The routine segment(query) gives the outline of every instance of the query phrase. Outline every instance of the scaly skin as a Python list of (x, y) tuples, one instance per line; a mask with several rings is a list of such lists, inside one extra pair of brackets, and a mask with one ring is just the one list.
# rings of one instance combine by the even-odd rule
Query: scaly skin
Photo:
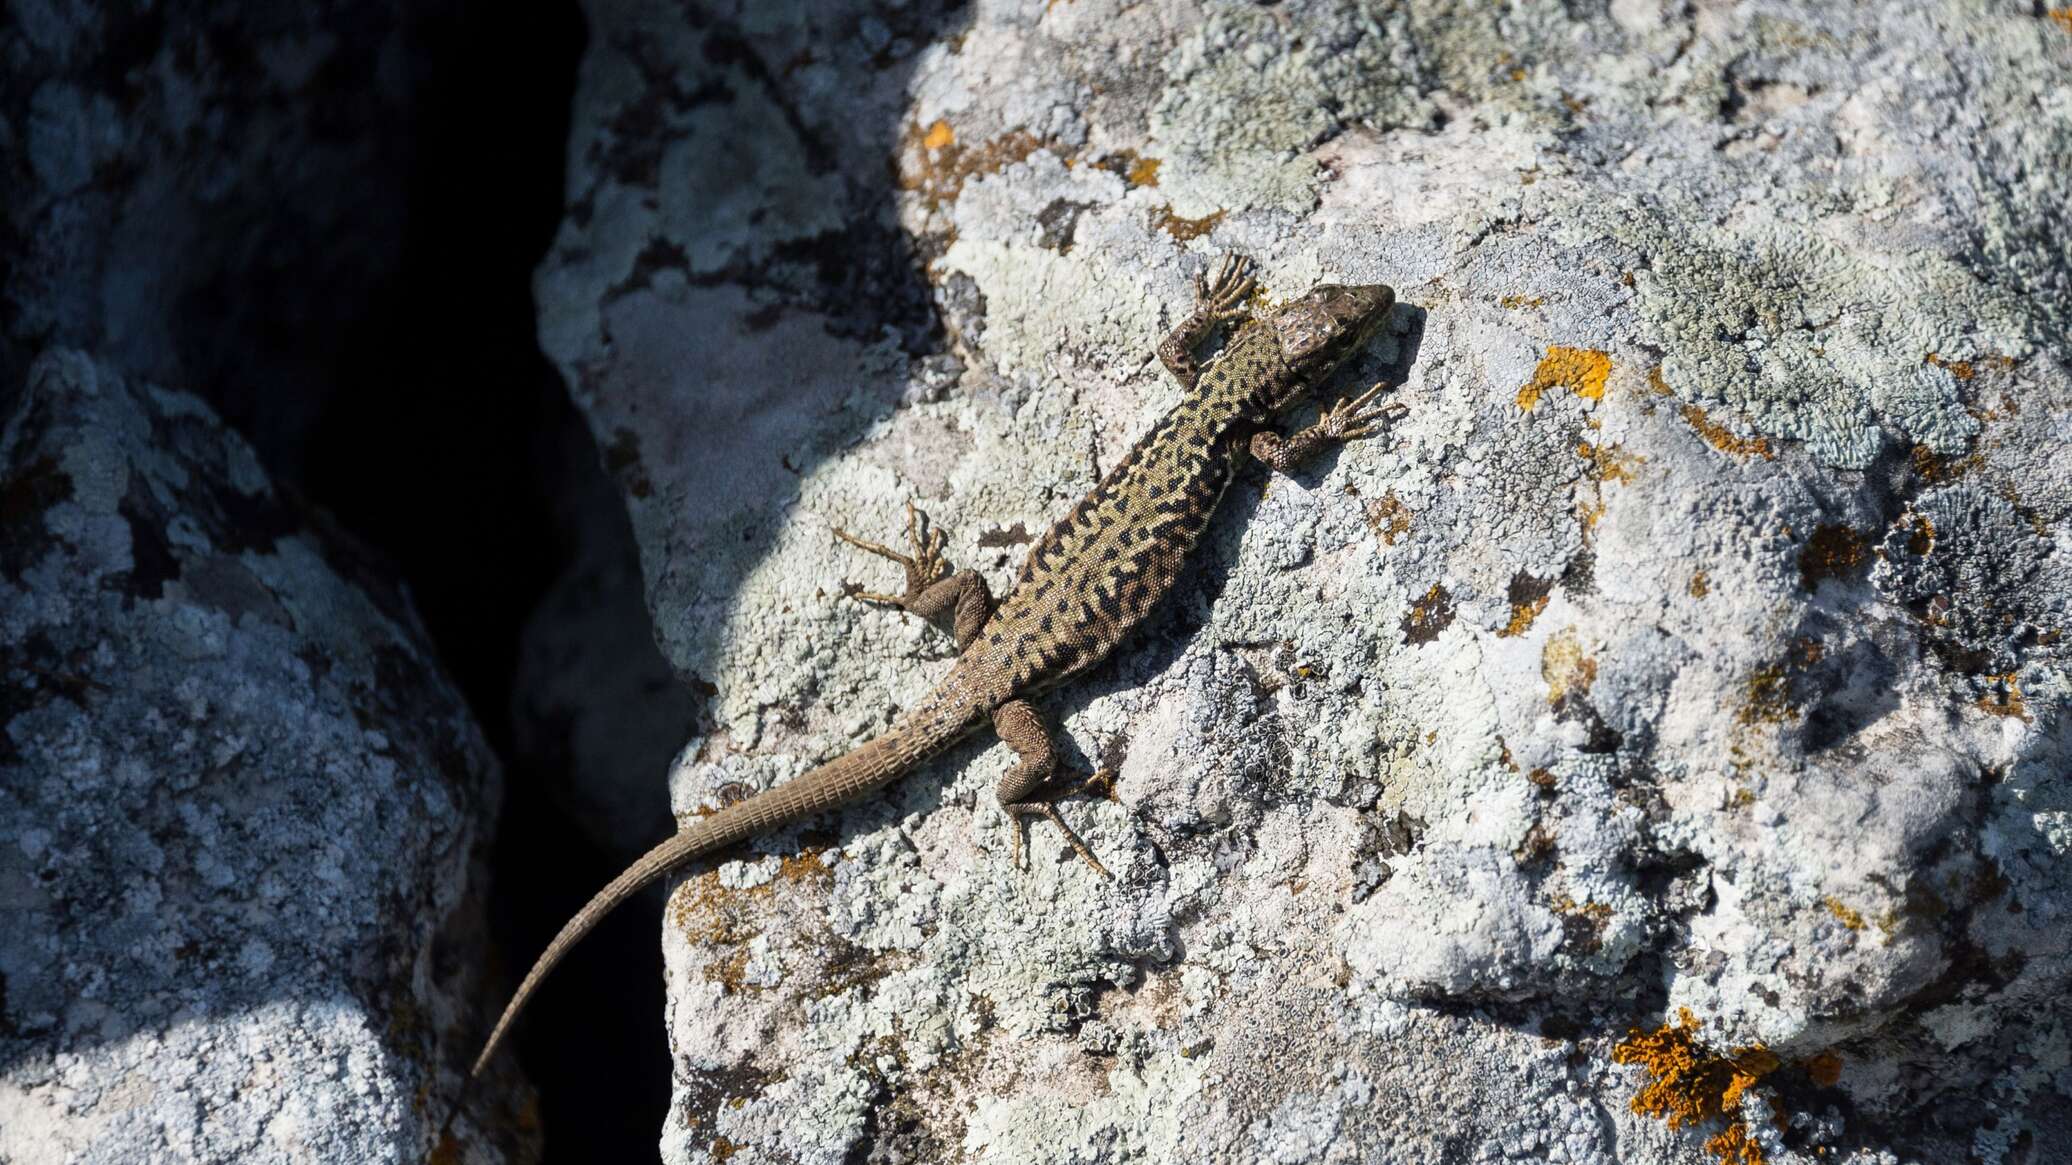
[[(971, 570), (953, 572), (941, 554), (945, 537), (908, 504), (910, 556), (835, 530), (836, 536), (905, 567), (905, 595), (858, 593), (855, 598), (900, 607), (952, 632), (961, 651), (948, 676), (886, 732), (825, 765), (702, 819), (642, 856), (579, 911), (548, 945), (511, 999), (470, 1071), (480, 1072), (546, 974), (612, 907), (684, 862), (829, 808), (880, 787), (988, 722), (1020, 759), (995, 792), (1012, 817), (1015, 862), (1021, 865), (1021, 816), (1039, 814), (1058, 825), (1075, 851), (1105, 877), (1107, 871), (1042, 794), (1058, 775), (1054, 740), (1029, 698), (1097, 665), (1172, 589), (1243, 458), (1248, 454), (1285, 473), (1330, 444), (1367, 435), (1400, 412), (1400, 406), (1372, 407), (1381, 384), (1324, 412), (1318, 423), (1286, 439), (1267, 426), (1290, 406), (1319, 387), (1345, 358), (1368, 342), (1393, 309), (1394, 293), (1387, 286), (1324, 286), (1260, 319), (1248, 319), (1244, 304), (1253, 286), (1244, 260), (1227, 257), (1212, 279), (1197, 279), (1198, 307), (1159, 348), (1160, 358), (1189, 391), (1075, 507), (1036, 543), (1013, 589), (996, 605), (983, 578)], [(1218, 325), (1242, 321), (1218, 359), (1201, 371), (1191, 353)]]

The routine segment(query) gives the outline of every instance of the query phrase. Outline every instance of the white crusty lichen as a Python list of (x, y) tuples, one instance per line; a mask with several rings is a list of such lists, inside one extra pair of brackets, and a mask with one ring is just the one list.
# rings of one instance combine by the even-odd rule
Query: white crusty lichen
[[(810, 189), (842, 187), (845, 213), (901, 231), (816, 267), (797, 258), (825, 209), (774, 199), (764, 240), (750, 217), (654, 218), (640, 173), (619, 196), (641, 231), (742, 256), (723, 274), (671, 258), (633, 280), (592, 263), (627, 227), (573, 216), (541, 277), (560, 361), (614, 462), (638, 528), (659, 635), (676, 665), (718, 689), (674, 783), (683, 811), (797, 772), (884, 727), (949, 665), (951, 645), (905, 616), (841, 600), (843, 588), (895, 589), (897, 568), (837, 545), (830, 528), (896, 541), (911, 497), (948, 533), (948, 555), (1005, 590), (1028, 547), (1180, 394), (1152, 354), (1217, 253), (1255, 258), (1265, 307), (1322, 280), (1391, 282), (1404, 304), (1343, 386), (1390, 378), (1407, 417), (1288, 479), (1245, 470), (1169, 606), (1109, 664), (1042, 700), (1072, 769), (1113, 768), (1112, 795), (1068, 799), (1062, 810), (1118, 877), (1100, 881), (1040, 822), (1019, 872), (991, 790), (1013, 759), (983, 733), (865, 804), (765, 840), (779, 875), (735, 892), (700, 874), (678, 889), (667, 925), (679, 1089), (664, 1156), (703, 1160), (1700, 1160), (1715, 1129), (1671, 1128), (1629, 1107), (1639, 1084), (1613, 1047), (1689, 1008), (1710, 1054), (1760, 1046), (1782, 1066), (1738, 1094), (1769, 1160), (2004, 1153), (1940, 1131), (1974, 1121), (2033, 1129), (2063, 1080), (2019, 1066), (2062, 1038), (2051, 1008), (2072, 973), (2064, 923), (2071, 477), (2065, 252), (2038, 224), (2061, 220), (2072, 108), (2044, 82), (2072, 60), (2062, 21), (1969, 0), (1861, 11), (1793, 4), (1510, 8), (1470, 3), (1117, 4), (989, 5), (934, 27), (906, 5), (907, 57), (859, 30), (808, 44), (833, 11), (700, 30), (806, 80), (768, 149), (789, 152), (795, 124), (832, 146)], [(686, 47), (659, 51), (677, 93), (744, 72)], [(905, 271), (926, 288), (942, 333), (921, 339), (898, 305)], [(589, 138), (617, 135), (645, 89), (600, 100)], [(1791, 1106), (1827, 1087), (1847, 1093), (1846, 1117)]]

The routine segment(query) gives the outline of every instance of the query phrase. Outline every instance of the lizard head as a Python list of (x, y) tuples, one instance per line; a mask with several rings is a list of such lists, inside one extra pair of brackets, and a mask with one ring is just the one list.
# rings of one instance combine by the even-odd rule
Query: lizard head
[(1285, 365), (1294, 375), (1290, 378), (1291, 398), (1284, 403), (1291, 403), (1298, 392), (1311, 390), (1321, 385), (1342, 362), (1369, 342), (1388, 318), (1396, 301), (1393, 290), (1385, 285), (1325, 285), (1320, 285), (1274, 312), (1266, 321), (1278, 340)]

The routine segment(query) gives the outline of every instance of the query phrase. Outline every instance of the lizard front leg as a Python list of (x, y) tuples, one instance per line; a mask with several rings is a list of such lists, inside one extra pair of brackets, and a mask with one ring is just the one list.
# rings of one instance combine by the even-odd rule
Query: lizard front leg
[[(1013, 862), (1018, 869), (1023, 865), (1022, 818), (1031, 815), (1045, 817), (1059, 827), (1071, 847), (1103, 877), (1113, 876), (1059, 814), (1052, 796), (1039, 795), (1057, 777), (1057, 757), (1052, 735), (1029, 700), (1017, 698), (1001, 705), (993, 712), (993, 723), (997, 736), (1018, 754), (1019, 764), (1004, 777), (995, 792), (1002, 809), (1009, 815), (1013, 841)], [(1089, 783), (1104, 780), (1105, 771), (1089, 779)]]
[(1286, 438), (1270, 429), (1252, 436), (1249, 448), (1251, 455), (1278, 472), (1289, 473), (1328, 446), (1367, 436), (1383, 429), (1408, 411), (1406, 406), (1394, 403), (1376, 408), (1370, 407), (1375, 397), (1388, 386), (1384, 383), (1377, 383), (1361, 394), (1325, 410), (1316, 423)]
[(983, 577), (973, 570), (953, 571), (942, 553), (947, 538), (941, 529), (931, 528), (928, 518), (908, 501), (908, 539), (913, 555), (901, 554), (881, 544), (860, 539), (836, 527), (832, 532), (840, 539), (866, 551), (898, 563), (906, 570), (907, 594), (899, 596), (857, 590), (849, 594), (857, 600), (895, 606), (919, 616), (936, 627), (951, 632), (960, 649), (968, 645), (993, 612), (994, 600)]
[(1201, 371), (1192, 353), (1219, 324), (1244, 319), (1249, 311), (1243, 304), (1256, 283), (1249, 273), (1250, 262), (1241, 255), (1225, 256), (1213, 277), (1196, 276), (1197, 301), (1193, 312), (1179, 324), (1158, 348), (1159, 357), (1169, 371), (1185, 388), (1194, 389)]

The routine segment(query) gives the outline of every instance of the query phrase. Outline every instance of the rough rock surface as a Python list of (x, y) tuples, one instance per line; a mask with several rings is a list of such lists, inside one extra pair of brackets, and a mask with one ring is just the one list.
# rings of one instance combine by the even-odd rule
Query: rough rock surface
[(656, 780), (696, 725), (702, 694), (678, 681), (656, 647), (626, 511), (613, 483), (601, 471), (586, 432), (572, 428), (553, 467), (559, 522), (572, 541), (571, 559), (526, 622), (511, 691), (515, 754), (540, 774), (563, 778), (548, 786), (556, 805), (592, 843), (627, 862), (669, 834), (667, 790)]
[(1055, 3), (698, 6), (597, 0), (575, 121), (568, 218), (539, 276), (543, 344), (571, 382), (629, 503), (665, 654), (717, 694), (671, 788), (684, 814), (790, 776), (883, 726), (945, 667), (947, 643), (911, 620), (839, 599), (892, 570), (835, 544), (830, 526), (894, 536), (913, 497), (951, 533), (950, 553), (1003, 587), (1031, 535), (1056, 518), (1177, 394), (1150, 354), (1214, 254), (1250, 253), (1276, 298), (1326, 279), (1391, 282), (1405, 306), (1355, 377), (1391, 376), (1409, 419), (1292, 481), (1245, 477), (1168, 614), (1101, 671), (1050, 702), (1082, 764), (1119, 767), (1116, 797), (1064, 809), (1118, 877), (1102, 883), (1039, 829), (1031, 871), (1013, 870), (991, 790), (1012, 757), (987, 741), (677, 889), (665, 921), (677, 1094), (662, 1140), (666, 1161), (1925, 1161), (2042, 1162), (2071, 1139), (2072, 674), (2072, 458), (2072, 254), (2072, 13), (1977, 0), (1915, 4)]
[(287, 464), (358, 338), (349, 331), (398, 264), (418, 92), (426, 59), (422, 30), (452, 6), (332, 0), (286, 5), (245, 0), (127, 4), (19, 0), (0, 24), (0, 248), (0, 398), (17, 388), (31, 359), (48, 345), (76, 346), (133, 375), (207, 391), (250, 430), (275, 464)]
[[(78, 351), (57, 350), (35, 361), (0, 439), (0, 938), (0, 1161), (422, 1161), (477, 1032), (469, 1009), (481, 989), (480, 828), (500, 794), (495, 764), (402, 595), (274, 491), (252, 452), (193, 397), (126, 380)], [(502, 1101), (489, 1134), (469, 1133), (473, 1162), (535, 1157), (519, 1114), (525, 1086), (501, 1066), (487, 1094)]]

